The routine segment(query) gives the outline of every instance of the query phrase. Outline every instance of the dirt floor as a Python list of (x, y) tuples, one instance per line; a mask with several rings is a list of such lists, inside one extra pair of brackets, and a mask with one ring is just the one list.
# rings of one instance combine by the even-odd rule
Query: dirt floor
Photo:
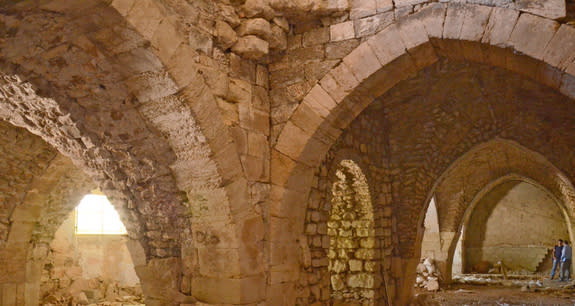
[(552, 282), (541, 288), (529, 288), (495, 286), (461, 285), (453, 285), (447, 289), (443, 289), (435, 293), (430, 293), (423, 290), (416, 290), (418, 296), (416, 305), (507, 305), (575, 305), (575, 289), (561, 289), (559, 283)]

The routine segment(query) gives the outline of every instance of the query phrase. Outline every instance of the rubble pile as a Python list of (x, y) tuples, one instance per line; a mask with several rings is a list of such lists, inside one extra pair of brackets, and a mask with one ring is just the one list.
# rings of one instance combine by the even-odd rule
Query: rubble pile
[(439, 285), (440, 275), (434, 264), (433, 259), (427, 258), (422, 258), (421, 263), (417, 267), (417, 273), (415, 286), (420, 288), (424, 288), (430, 291), (439, 291)]
[(63, 288), (53, 288), (56, 290), (49, 291), (42, 296), (42, 305), (133, 305), (144, 305), (142, 290), (139, 286), (133, 287), (125, 287), (113, 282), (107, 282), (96, 278), (91, 280), (79, 279), (72, 281), (69, 287)]

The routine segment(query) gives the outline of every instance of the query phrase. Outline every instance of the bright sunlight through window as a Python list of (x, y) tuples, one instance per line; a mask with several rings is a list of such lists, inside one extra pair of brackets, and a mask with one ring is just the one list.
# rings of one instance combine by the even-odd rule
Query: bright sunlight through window
[(93, 194), (89, 194), (84, 197), (76, 208), (75, 212), (76, 220), (76, 234), (95, 234), (99, 235), (106, 234), (112, 234), (121, 235), (127, 233), (125, 228), (119, 217), (117, 212), (105, 196)]

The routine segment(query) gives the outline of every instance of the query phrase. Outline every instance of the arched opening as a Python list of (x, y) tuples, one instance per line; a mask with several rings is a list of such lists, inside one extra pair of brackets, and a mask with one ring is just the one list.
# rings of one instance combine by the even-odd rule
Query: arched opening
[(425, 215), (424, 224), (425, 230), (422, 241), (422, 257), (431, 258), (433, 259), (440, 255), (441, 250), (439, 233), (440, 233), (438, 216), (437, 211), (436, 205), (434, 196), (432, 197)]
[(139, 279), (136, 273), (131, 252), (136, 251), (118, 214), (105, 195), (96, 190), (84, 196), (74, 211), (70, 212), (55, 232), (53, 240), (50, 242), (48, 254), (44, 261), (40, 287), (41, 304), (65, 304), (69, 303), (82, 304), (109, 303), (120, 303), (129, 305), (144, 304), (144, 298)]
[[(116, 275), (116, 279), (130, 285), (138, 285), (137, 265), (140, 269), (139, 274), (146, 265), (146, 257), (140, 240), (133, 235), (134, 224), (126, 216), (126, 209), (121, 204), (115, 203), (131, 235), (129, 240), (123, 228), (119, 232), (117, 225), (110, 229), (123, 234), (110, 244), (106, 252), (99, 244), (105, 243), (96, 234), (81, 240), (75, 233), (75, 220), (74, 209), (86, 194), (96, 188), (96, 184), (68, 158), (60, 154), (41, 139), (25, 130), (0, 121), (0, 147), (3, 152), (0, 166), (5, 178), (0, 184), (5, 201), (0, 208), (2, 235), (0, 239), (0, 289), (3, 293), (0, 305), (20, 305), (94, 303), (106, 301), (106, 291), (115, 297), (113, 301), (130, 304), (141, 304), (141, 290), (136, 289), (135, 295), (127, 290), (122, 291), (112, 282), (113, 278), (99, 279), (93, 275), (108, 269), (130, 266), (131, 272)], [(94, 219), (94, 212), (90, 212), (89, 221)], [(137, 299), (123, 298), (138, 295)], [(102, 194), (96, 198), (105, 198)], [(95, 256), (83, 256), (89, 253)]]
[[(393, 249), (387, 257), (392, 263), (388, 276), (392, 276), (391, 287), (397, 289), (395, 303), (404, 304), (412, 297), (416, 266), (420, 259), (420, 245), (428, 196), (435, 183), (449, 166), (476, 145), (500, 137), (524, 145), (546, 157), (564, 171), (571, 169), (571, 165), (565, 144), (573, 141), (568, 131), (559, 135), (557, 128), (563, 129), (571, 124), (572, 120), (566, 118), (570, 99), (558, 92), (557, 88), (548, 87), (525, 77), (513, 67), (496, 68), (497, 64), (473, 58), (469, 61), (448, 52), (460, 42), (443, 41), (440, 37), (436, 46), (433, 42), (422, 46), (438, 48), (439, 60), (433, 59), (434, 64), (420, 70), (417, 62), (413, 67), (408, 57), (398, 59), (371, 74), (359, 72), (370, 64), (366, 57), (377, 50), (375, 44), (359, 48), (342, 64), (337, 67), (315, 87), (296, 111), (280, 135), (276, 147), (280, 161), (291, 159), (297, 161), (297, 165), (290, 165), (293, 176), (286, 175), (284, 181), (277, 180), (286, 196), (278, 211), (295, 207), (297, 199), (304, 198), (306, 190), (293, 178), (309, 171), (309, 166), (322, 161), (322, 154), (336, 151), (339, 144), (349, 142), (363, 153), (374, 153), (364, 148), (373, 144), (375, 152), (381, 153), (378, 158), (371, 160), (370, 167), (379, 168), (382, 180), (374, 183), (391, 183), (391, 197), (382, 199), (381, 203), (391, 203), (393, 211), (392, 221), (394, 234)], [(405, 73), (403, 82), (397, 83), (398, 78), (385, 78), (390, 73), (397, 73), (393, 64), (406, 63), (414, 74)], [(317, 117), (317, 124), (304, 124), (303, 114)], [(395, 34), (393, 28), (381, 32), (382, 39)], [(492, 155), (506, 154), (494, 148)], [(474, 176), (468, 174), (464, 182), (469, 183)], [(361, 134), (370, 134), (369, 140), (362, 139)], [(295, 141), (302, 145), (295, 149), (291, 146)], [(482, 163), (489, 165), (489, 158), (485, 158)], [(350, 77), (348, 71), (354, 72), (356, 78)], [(471, 63), (476, 60), (490, 65)], [(549, 107), (551, 100), (558, 107)], [(548, 146), (550, 138), (556, 145)], [(393, 79), (393, 84), (384, 82)]]
[[(484, 195), (497, 186), (506, 182), (513, 181), (523, 182), (534, 186), (554, 200), (553, 206), (557, 206), (561, 213), (561, 218), (565, 223), (570, 238), (572, 235), (573, 187), (567, 176), (542, 155), (523, 146), (513, 141), (497, 138), (477, 145), (455, 161), (441, 176), (437, 181), (431, 192), (438, 211), (439, 220), (441, 253), (435, 259), (438, 268), (441, 272), (445, 283), (450, 283), (453, 277), (458, 277), (464, 273), (462, 241), (468, 226), (471, 213)], [(425, 253), (425, 244), (422, 242), (422, 257)]]
[(373, 208), (366, 178), (360, 168), (352, 160), (342, 160), (335, 174), (335, 179), (331, 188), (331, 208), (328, 224), (329, 248), (328, 256), (329, 260), (328, 270), (330, 274), (331, 296), (335, 302), (344, 304), (352, 302), (368, 305), (374, 304), (377, 286), (376, 277), (374, 272), (379, 271), (379, 260), (376, 256), (378, 244), (375, 236)]
[(462, 254), (462, 271), (468, 273), (494, 273), (510, 275), (517, 274), (525, 275), (532, 274), (548, 274), (551, 266), (549, 265), (551, 250), (557, 239), (569, 239), (569, 229), (564, 213), (564, 203), (558, 203), (556, 198), (538, 185), (528, 181), (518, 180), (507, 180), (492, 187), (478, 196), (470, 208), (469, 216), (467, 216), (461, 238)]
[[(437, 261), (451, 263), (451, 279), (462, 280), (464, 274), (472, 273), (489, 274), (500, 274), (505, 272), (505, 277), (512, 275), (548, 275), (551, 268), (551, 248), (558, 239), (570, 239), (568, 221), (563, 203), (539, 185), (526, 179), (509, 179), (500, 181), (480, 193), (470, 206), (463, 219), (455, 247), (450, 259), (443, 244), (449, 245), (450, 241), (442, 241), (434, 196), (431, 200), (426, 213), (424, 223), (425, 230), (423, 234), (421, 250), (421, 263), (429, 259), (433, 265)], [(418, 271), (417, 287), (426, 287), (427, 271)]]
[(421, 259), (417, 269), (417, 274), (415, 286), (420, 288), (424, 288), (431, 291), (439, 290), (439, 282), (442, 278), (440, 272), (436, 266), (436, 260), (443, 260), (444, 254), (442, 244), (441, 234), (439, 224), (438, 211), (436, 205), (435, 197), (432, 197), (428, 205), (424, 220), (424, 231), (421, 246)]

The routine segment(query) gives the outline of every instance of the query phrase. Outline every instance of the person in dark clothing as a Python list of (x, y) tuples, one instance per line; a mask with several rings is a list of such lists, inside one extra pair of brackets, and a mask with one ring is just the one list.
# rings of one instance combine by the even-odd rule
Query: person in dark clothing
[[(553, 280), (557, 269), (558, 267), (560, 270), (560, 266), (563, 244), (563, 240), (559, 239), (556, 246), (554, 246), (552, 255), (553, 262), (550, 279)], [(561, 270), (560, 273), (561, 275)]]

